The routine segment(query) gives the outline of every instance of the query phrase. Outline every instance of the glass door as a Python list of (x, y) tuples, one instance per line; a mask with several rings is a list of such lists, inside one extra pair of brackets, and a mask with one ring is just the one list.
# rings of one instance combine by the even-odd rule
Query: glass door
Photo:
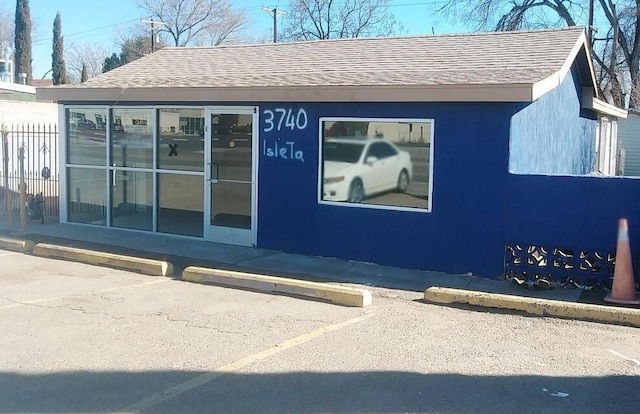
[(255, 108), (211, 108), (207, 110), (206, 118), (205, 149), (206, 158), (205, 201), (205, 238), (212, 241), (250, 246), (256, 244), (256, 222), (255, 205), (256, 193), (255, 178), (256, 152), (254, 147), (258, 144), (256, 139), (257, 117)]

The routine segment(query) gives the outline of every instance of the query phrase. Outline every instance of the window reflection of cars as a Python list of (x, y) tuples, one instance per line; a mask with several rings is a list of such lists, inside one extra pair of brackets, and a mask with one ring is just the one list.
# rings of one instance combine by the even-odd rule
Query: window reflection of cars
[(122, 133), (124, 132), (124, 128), (123, 125), (119, 124), (114, 124), (113, 127), (114, 132), (118, 133)]
[(408, 152), (400, 150), (391, 142), (381, 139), (334, 138), (324, 142), (323, 149), (324, 172), (323, 177), (323, 201), (347, 201), (357, 203), (361, 202), (366, 198), (378, 193), (393, 190), (405, 193), (412, 177), (412, 163)]
[(91, 129), (96, 129), (96, 123), (90, 120), (86, 119), (79, 119), (77, 122), (77, 126), (78, 128)]
[(251, 143), (251, 138), (252, 128), (251, 124), (243, 126), (232, 124), (228, 128), (217, 125), (213, 125), (213, 139), (217, 147), (225, 148), (226, 147), (233, 148), (243, 143), (246, 145)]

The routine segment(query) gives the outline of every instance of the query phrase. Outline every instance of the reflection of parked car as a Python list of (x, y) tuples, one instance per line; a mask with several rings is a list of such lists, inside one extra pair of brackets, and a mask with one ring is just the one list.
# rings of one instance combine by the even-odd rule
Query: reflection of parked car
[(90, 120), (86, 119), (79, 119), (77, 122), (77, 126), (78, 128), (91, 129), (96, 129), (96, 123)]
[(398, 149), (395, 145), (388, 141), (381, 139), (355, 139), (338, 138), (325, 141), (323, 148), (324, 171), (323, 178), (323, 200), (330, 201), (346, 201), (359, 203), (366, 197), (385, 191), (394, 190), (405, 193), (412, 177), (412, 165), (409, 153)]
[(120, 124), (114, 124), (113, 127), (114, 132), (117, 133), (123, 133), (124, 131), (124, 127)]

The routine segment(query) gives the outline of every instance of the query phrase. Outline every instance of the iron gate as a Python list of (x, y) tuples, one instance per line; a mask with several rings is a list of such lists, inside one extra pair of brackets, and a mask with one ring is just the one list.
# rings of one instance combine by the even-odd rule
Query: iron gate
[(2, 161), (0, 165), (0, 187), (2, 191), (1, 209), (19, 211), (20, 156), (20, 152), (24, 154), (23, 168), (27, 194), (37, 194), (42, 192), (44, 197), (44, 213), (48, 216), (59, 216), (59, 176), (58, 153), (58, 133), (56, 125), (44, 125), (33, 123), (35, 124), (7, 125), (2, 125)]

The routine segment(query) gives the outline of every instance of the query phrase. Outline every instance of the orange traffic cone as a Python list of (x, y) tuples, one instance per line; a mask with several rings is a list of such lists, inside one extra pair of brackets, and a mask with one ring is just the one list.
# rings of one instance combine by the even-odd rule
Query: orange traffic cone
[(616, 254), (614, 277), (611, 293), (604, 298), (605, 301), (613, 303), (624, 304), (640, 304), (636, 297), (636, 291), (631, 256), (628, 233), (628, 227), (627, 220), (623, 218), (619, 220), (619, 225)]

